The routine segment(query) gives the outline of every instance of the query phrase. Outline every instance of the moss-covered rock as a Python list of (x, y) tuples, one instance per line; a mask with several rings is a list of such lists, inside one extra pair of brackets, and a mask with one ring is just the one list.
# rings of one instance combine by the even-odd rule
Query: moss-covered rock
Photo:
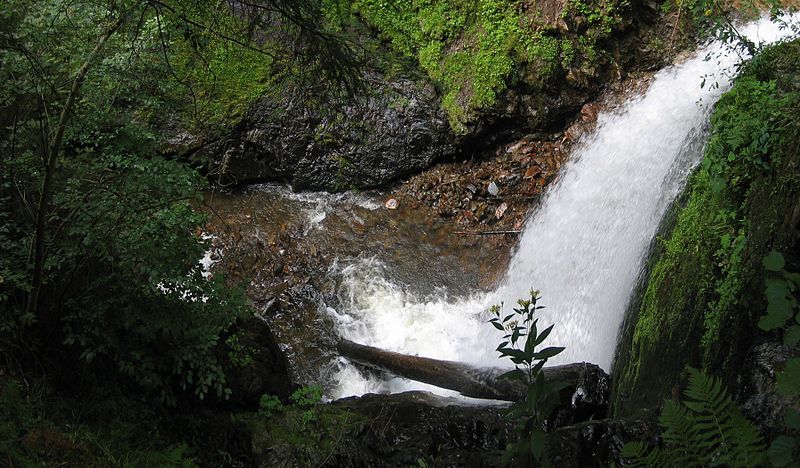
[(401, 177), (423, 170), (438, 160), (457, 154), (457, 142), (444, 113), (439, 107), (435, 89), (423, 78), (414, 75), (412, 70), (395, 77), (376, 69), (371, 69), (363, 75), (370, 88), (348, 101), (308, 103), (308, 99), (324, 90), (281, 90), (275, 94), (264, 96), (249, 110), (227, 138), (207, 148), (197, 156), (208, 153), (212, 158), (211, 167), (226, 180), (240, 183), (257, 180), (280, 180), (289, 182), (297, 189), (316, 189), (337, 190), (370, 188), (386, 184)]
[[(620, 68), (619, 57), (613, 57), (621, 42), (614, 35), (626, 30), (632, 23), (632, 10), (629, 0), (557, 0), (515, 1), (481, 0), (474, 2), (446, 1), (396, 1), (360, 0), (354, 4), (354, 10), (401, 54), (415, 59), (442, 92), (441, 102), (455, 131), (461, 134), (466, 133), (483, 118), (482, 114), (508, 111), (507, 106), (516, 104), (505, 91), (515, 87), (535, 89), (536, 93), (525, 93), (533, 97), (539, 95), (556, 95), (563, 86), (579, 88), (587, 87), (599, 75)], [(529, 116), (537, 120), (543, 117), (535, 114), (547, 114), (547, 99), (538, 99), (526, 102)]]
[[(227, 137), (204, 146), (199, 140), (190, 151), (214, 173), (224, 174), (223, 180), (241, 183), (259, 180), (278, 180), (291, 183), (295, 188), (337, 190), (379, 187), (427, 168), (437, 162), (479, 154), (527, 133), (561, 131), (608, 83), (622, 79), (629, 70), (657, 67), (669, 54), (649, 46), (653, 37), (663, 34), (655, 29), (659, 16), (649, 7), (626, 0), (594, 0), (438, 2), (422, 1), (409, 2), (364, 0), (353, 3), (350, 13), (342, 14), (345, 31), (366, 55), (362, 71), (364, 87), (346, 99), (328, 99), (329, 89), (304, 82), (295, 87), (265, 86), (267, 90), (245, 113)], [(170, 150), (178, 152), (187, 145), (177, 137)]]
[(683, 380), (682, 373), (687, 365), (704, 368), (722, 377), (734, 389), (755, 342), (766, 338), (755, 326), (765, 309), (763, 257), (772, 250), (788, 252), (790, 265), (797, 262), (800, 180), (798, 147), (800, 132), (796, 120), (800, 112), (800, 85), (797, 72), (800, 68), (800, 42), (796, 41), (767, 48), (746, 67), (732, 89), (721, 98), (713, 114), (711, 135), (702, 166), (692, 178), (672, 231), (660, 241), (641, 301), (629, 314), (630, 332), (622, 340), (614, 371), (613, 400), (617, 414), (626, 414), (644, 407), (656, 407), (667, 397), (676, 396)]

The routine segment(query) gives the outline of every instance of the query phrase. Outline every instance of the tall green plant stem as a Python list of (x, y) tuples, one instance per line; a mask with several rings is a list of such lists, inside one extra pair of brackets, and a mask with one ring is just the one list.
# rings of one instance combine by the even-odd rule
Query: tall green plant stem
[(47, 227), (47, 218), (52, 197), (54, 175), (58, 167), (58, 158), (62, 150), (64, 134), (67, 127), (77, 98), (89, 70), (106, 43), (124, 22), (122, 16), (107, 27), (98, 39), (94, 48), (75, 75), (66, 101), (61, 111), (55, 134), (46, 149), (45, 155), (45, 171), (39, 200), (37, 208), (33, 250), (31, 287), (26, 306), (26, 313), (31, 317), (42, 318), (37, 316), (39, 312), (38, 307), (39, 298), (43, 283), (44, 269), (47, 253), (46, 245)]

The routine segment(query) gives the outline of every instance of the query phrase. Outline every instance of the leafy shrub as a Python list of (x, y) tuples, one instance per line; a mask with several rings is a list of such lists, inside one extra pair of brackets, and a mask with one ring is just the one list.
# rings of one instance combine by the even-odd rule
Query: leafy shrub
[[(1, 18), (5, 32), (0, 50), (4, 76), (16, 78), (0, 86), (3, 129), (11, 129), (14, 138), (0, 141), (0, 197), (0, 327), (0, 345), (26, 363), (42, 359), (51, 363), (47, 371), (64, 376), (70, 383), (101, 376), (105, 384), (132, 383), (151, 397), (173, 404), (178, 396), (227, 396), (224, 367), (228, 363), (226, 338), (235, 323), (248, 314), (244, 297), (240, 290), (227, 287), (221, 275), (206, 280), (199, 262), (208, 246), (199, 234), (205, 218), (197, 209), (207, 182), (196, 170), (159, 154), (159, 133), (150, 127), (153, 109), (177, 111), (178, 104), (167, 97), (172, 89), (159, 81), (173, 71), (158, 54), (166, 55), (169, 31), (161, 16), (144, 3), (38, 1), (33, 3), (13, 0), (4, 6)], [(57, 126), (50, 114), (61, 110), (64, 101), (74, 102)], [(57, 127), (64, 135), (63, 143), (51, 148), (47, 141)], [(115, 6), (123, 6), (140, 21), (128, 23)], [(80, 91), (80, 99), (70, 100), (73, 81)], [(120, 28), (115, 35), (106, 35), (112, 23)], [(79, 68), (88, 72), (81, 79), (74, 72)]]
[(297, 407), (301, 409), (300, 420), (301, 428), (306, 428), (308, 424), (316, 420), (316, 414), (315, 409), (316, 405), (320, 403), (323, 393), (322, 387), (318, 385), (313, 385), (306, 387), (302, 387), (295, 391), (290, 397), (291, 402)]
[[(763, 260), (764, 267), (770, 273), (765, 279), (765, 292), (768, 302), (767, 310), (759, 322), (759, 327), (767, 331), (783, 329), (783, 343), (788, 346), (796, 346), (800, 340), (800, 306), (796, 298), (800, 284), (800, 274), (785, 270), (786, 262), (782, 254), (772, 250)], [(786, 466), (800, 459), (800, 415), (796, 410), (788, 408), (783, 422), (792, 435), (784, 434), (777, 437), (773, 442), (768, 452), (770, 460), (774, 466)], [(776, 375), (776, 388), (778, 393), (786, 397), (797, 397), (800, 393), (800, 358), (795, 357), (788, 360), (784, 369)]]
[(281, 410), (283, 406), (280, 400), (277, 396), (265, 394), (260, 397), (259, 403), (259, 408), (258, 412), (259, 416), (265, 417), (269, 417)]

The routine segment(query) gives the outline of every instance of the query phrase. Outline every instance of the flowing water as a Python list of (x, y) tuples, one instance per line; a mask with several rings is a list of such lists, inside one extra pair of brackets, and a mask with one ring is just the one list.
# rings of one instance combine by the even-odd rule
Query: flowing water
[[(628, 302), (643, 268), (643, 261), (663, 215), (682, 188), (701, 156), (711, 108), (722, 93), (729, 87), (733, 67), (743, 59), (736, 52), (714, 42), (681, 63), (657, 73), (646, 93), (631, 98), (620, 110), (599, 115), (597, 129), (581, 143), (536, 212), (531, 214), (503, 282), (494, 292), (450, 298), (447, 288), (428, 285), (436, 292), (418, 293), (406, 283), (394, 281), (385, 275), (386, 264), (374, 256), (362, 256), (331, 271), (342, 279), (338, 310), (327, 309), (342, 336), (353, 341), (403, 353), (488, 365), (500, 365), (495, 350), (499, 333), (486, 323), (488, 306), (504, 302), (508, 308), (534, 288), (542, 292), (545, 308), (539, 322), (556, 325), (547, 343), (567, 348), (550, 363), (589, 361), (609, 370)], [(366, 375), (343, 359), (338, 360), (332, 397), (423, 388), (447, 393), (429, 386), (386, 376)], [(788, 34), (766, 19), (745, 26), (741, 31), (754, 42), (771, 42)]]

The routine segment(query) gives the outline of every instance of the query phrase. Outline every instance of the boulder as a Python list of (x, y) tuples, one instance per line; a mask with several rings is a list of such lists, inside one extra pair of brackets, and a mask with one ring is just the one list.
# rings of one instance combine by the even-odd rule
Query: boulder
[[(500, 467), (506, 445), (516, 439), (514, 424), (504, 416), (504, 407), (495, 405), (471, 405), (463, 401), (438, 396), (425, 392), (407, 392), (393, 395), (367, 395), (343, 399), (317, 407), (310, 422), (303, 424), (294, 410), (288, 409), (267, 419), (260, 418), (249, 423), (253, 453), (257, 466), (282, 467), (306, 466), (347, 467), (395, 467), (424, 466), (463, 467)], [(623, 444), (631, 440), (655, 441), (655, 425), (640, 421), (596, 420), (558, 429), (547, 434), (547, 452), (555, 466), (604, 466), (619, 461), (619, 452)]]
[(201, 153), (211, 159), (211, 171), (219, 174), (223, 181), (242, 183), (260, 180), (280, 180), (289, 182), (296, 189), (321, 189), (333, 191), (377, 187), (422, 170), (439, 160), (456, 154), (458, 149), (456, 137), (439, 105), (439, 99), (433, 86), (423, 79), (389, 78), (375, 71), (365, 73), (368, 90), (340, 105), (327, 104), (319, 108), (312, 108), (288, 90), (277, 96), (266, 95), (252, 107), (227, 138), (205, 148)]

